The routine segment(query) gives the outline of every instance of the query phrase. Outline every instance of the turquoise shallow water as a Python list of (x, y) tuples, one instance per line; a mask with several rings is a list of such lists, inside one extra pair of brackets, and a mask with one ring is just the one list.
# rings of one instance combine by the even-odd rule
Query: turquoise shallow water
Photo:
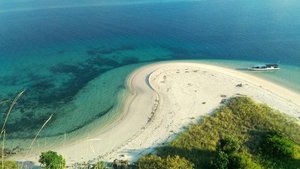
[(260, 72), (259, 72), (244, 70), (243, 69), (247, 68), (252, 65), (263, 64), (265, 63), (261, 62), (250, 61), (232, 60), (199, 60), (202, 62), (210, 64), (219, 65), (225, 67), (227, 67), (233, 69), (262, 78), (270, 81), (280, 85), (289, 89), (297, 93), (300, 93), (300, 88), (299, 84), (300, 84), (300, 78), (299, 71), (300, 73), (300, 68), (299, 66), (295, 66), (284, 64), (280, 64), (280, 71)]
[[(259, 63), (280, 62), (281, 71), (260, 73), (246, 72), (272, 81), (300, 93), (300, 23), (298, 11), (300, 3), (292, 0), (280, 1), (239, 0), (227, 1), (210, 0), (212, 1), (152, 3), (138, 4), (90, 5), (94, 2), (72, 6), (65, 4), (57, 4), (48, 8), (45, 4), (34, 1), (25, 1), (21, 4), (17, 2), (18, 10), (12, 10), (14, 5), (7, 3), (1, 7), (0, 18), (0, 97), (4, 100), (11, 100), (20, 91), (27, 89), (25, 93), (16, 106), (7, 124), (8, 137), (17, 139), (32, 138), (39, 128), (52, 113), (53, 118), (41, 134), (41, 137), (60, 136), (67, 134), (75, 137), (86, 132), (86, 126), (100, 125), (105, 121), (109, 121), (117, 115), (118, 98), (124, 89), (124, 82), (126, 78), (133, 70), (142, 65), (158, 61), (190, 59), (229, 67), (234, 69), (247, 67)], [(0, 105), (2, 123), (10, 102)]]

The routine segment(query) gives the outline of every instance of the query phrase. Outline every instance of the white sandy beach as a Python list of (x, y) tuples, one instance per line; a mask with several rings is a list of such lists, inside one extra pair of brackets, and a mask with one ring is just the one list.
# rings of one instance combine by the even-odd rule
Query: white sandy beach
[[(265, 80), (238, 71), (216, 66), (192, 62), (161, 62), (140, 68), (132, 73), (128, 79), (127, 84), (130, 94), (123, 104), (122, 113), (121, 117), (114, 122), (105, 130), (96, 129), (89, 137), (63, 146), (59, 146), (53, 150), (64, 156), (68, 165), (76, 162), (104, 160), (105, 161), (112, 161), (115, 159), (122, 159), (132, 161), (136, 160), (140, 155), (150, 152), (156, 147), (171, 139), (185, 127), (190, 123), (196, 122), (201, 117), (209, 114), (220, 105), (222, 99), (237, 95), (247, 95), (255, 100), (266, 104), (299, 120), (300, 114), (300, 95), (297, 93)], [(26, 160), (38, 161), (40, 152), (36, 152), (29, 155)], [(236, 84), (242, 84), (242, 87), (237, 87)]]

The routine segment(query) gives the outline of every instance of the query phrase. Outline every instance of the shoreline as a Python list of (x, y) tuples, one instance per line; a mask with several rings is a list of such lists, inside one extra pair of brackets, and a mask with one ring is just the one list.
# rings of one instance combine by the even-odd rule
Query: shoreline
[[(238, 60), (229, 60), (215, 59), (209, 60), (190, 60), (193, 61), (216, 66), (230, 69), (234, 70), (254, 76), (272, 83), (276, 84), (293, 92), (300, 94), (300, 89), (296, 82), (294, 80), (292, 83), (288, 81), (290, 80), (290, 76), (293, 77), (295, 76), (296, 72), (300, 71), (300, 69), (295, 67), (296, 66), (285, 64), (280, 64), (281, 69), (278, 71), (264, 72), (248, 71), (247, 68), (252, 65), (264, 64), (261, 62), (252, 61)], [(289, 77), (289, 78), (283, 79), (282, 76), (283, 74)], [(288, 74), (287, 73), (287, 72), (291, 73), (292, 70), (292, 75)], [(275, 74), (282, 74), (280, 75), (273, 75)]]
[[(108, 161), (112, 161), (117, 158), (132, 161), (136, 160), (140, 155), (150, 152), (156, 147), (175, 137), (187, 125), (195, 122), (202, 116), (210, 114), (216, 108), (217, 108), (224, 97), (219, 97), (226, 94), (226, 98), (239, 94), (251, 97), (255, 100), (267, 104), (272, 107), (298, 119), (299, 121), (300, 113), (300, 95), (276, 84), (270, 82), (248, 74), (222, 67), (199, 62), (179, 61), (169, 61), (154, 63), (140, 67), (131, 73), (126, 82), (126, 87), (128, 90), (128, 94), (121, 107), (122, 113), (110, 124), (108, 128), (95, 129), (88, 139), (81, 139), (66, 145), (60, 146), (53, 150), (64, 156), (68, 165), (78, 162), (91, 161), (95, 163), (98, 159)], [(27, 159), (36, 162), (38, 151), (29, 155)], [(237, 84), (243, 84), (242, 87), (236, 87)], [(20, 161), (22, 158), (15, 157)]]

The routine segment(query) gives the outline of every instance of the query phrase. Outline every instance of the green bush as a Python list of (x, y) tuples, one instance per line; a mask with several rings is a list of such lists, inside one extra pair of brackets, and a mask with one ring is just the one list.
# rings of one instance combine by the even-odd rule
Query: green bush
[(250, 157), (244, 154), (233, 154), (229, 156), (229, 163), (228, 168), (233, 169), (261, 169), (262, 167), (258, 164), (253, 161)]
[(211, 168), (214, 169), (228, 169), (229, 161), (229, 159), (228, 154), (220, 150), (218, 150), (217, 153), (216, 157), (211, 163)]
[(43, 168), (50, 169), (64, 169), (65, 167), (65, 160), (62, 156), (57, 154), (58, 153), (51, 151), (47, 151), (49, 152), (43, 152), (40, 156), (39, 162), (42, 164)]
[(2, 166), (2, 162), (0, 162), (0, 168), (4, 167), (2, 168), (6, 169), (17, 169), (18, 167), (17, 168), (17, 163), (14, 161), (4, 161), (4, 166)]
[(152, 155), (148, 155), (150, 156), (145, 156), (141, 158), (138, 162), (138, 165), (139, 169), (193, 169), (193, 164), (187, 160), (178, 156), (172, 157), (169, 156), (165, 158), (162, 158), (158, 156)]
[(161, 157), (153, 155), (148, 155), (150, 156), (143, 156), (143, 157), (139, 159), (138, 164), (138, 165), (140, 169), (158, 169), (163, 166), (163, 161)]
[(287, 138), (282, 136), (278, 134), (268, 134), (262, 144), (262, 153), (265, 155), (275, 159), (286, 159), (293, 158), (294, 154), (294, 151), (295, 143)]
[(211, 163), (211, 167), (214, 169), (261, 169), (260, 165), (259, 165), (252, 161), (252, 160), (249, 156), (242, 152), (237, 152), (240, 148), (240, 142), (235, 138), (231, 136), (227, 136), (223, 139), (220, 139), (219, 143), (217, 146), (217, 154), (216, 156)]
[(228, 154), (224, 152), (219, 150), (218, 152), (217, 150), (217, 154), (215, 158), (211, 163), (211, 168), (214, 169), (262, 169), (262, 167), (258, 164), (253, 161), (250, 157), (244, 154), (238, 153), (232, 154)]
[(234, 153), (235, 152), (239, 150), (240, 148), (240, 144), (238, 140), (230, 136), (226, 136), (224, 139), (220, 139), (219, 143), (217, 147), (217, 150), (220, 150), (228, 154)]

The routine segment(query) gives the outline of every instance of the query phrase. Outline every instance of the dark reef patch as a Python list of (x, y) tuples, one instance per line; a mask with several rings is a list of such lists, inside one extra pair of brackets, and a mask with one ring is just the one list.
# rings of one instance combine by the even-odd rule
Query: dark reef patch
[[(92, 65), (102, 67), (100, 66), (113, 67), (117, 67), (121, 65), (120, 63), (112, 59), (101, 57), (94, 57), (87, 60), (87, 65)], [(122, 65), (124, 65), (123, 62)]]
[[(12, 137), (17, 138), (28, 138), (33, 137), (35, 133), (43, 124), (47, 120), (52, 113), (53, 117), (48, 125), (55, 122), (56, 118), (63, 115), (55, 111), (47, 113), (46, 112), (52, 109), (54, 110), (69, 103), (87, 83), (106, 72), (119, 67), (137, 63), (142, 63), (137, 57), (116, 58), (118, 57), (110, 58), (104, 55), (127, 50), (132, 50), (135, 48), (131, 46), (122, 46), (122, 47), (110, 49), (88, 49), (87, 53), (89, 57), (84, 61), (76, 64), (59, 63), (48, 68), (49, 74), (46, 76), (42, 76), (36, 72), (24, 73), (21, 75), (10, 76), (2, 78), (1, 77), (0, 84), (3, 85), (15, 86), (20, 85), (27, 89), (25, 93), (15, 106), (14, 111), (19, 112), (19, 117), (13, 113), (9, 119), (7, 126), (7, 130), (11, 133)], [(109, 109), (101, 112), (94, 117), (90, 117), (90, 120), (83, 124), (79, 124), (71, 130), (58, 132), (50, 135), (52, 136), (72, 132), (85, 126), (85, 125), (102, 116), (113, 108), (113, 105), (108, 105)], [(2, 96), (4, 98), (8, 98), (13, 99), (17, 93), (8, 93)], [(2, 105), (3, 110), (7, 110), (10, 104)], [(126, 88), (124, 85), (119, 85), (117, 90)], [(42, 108), (45, 112), (43, 113), (38, 113)], [(4, 117), (6, 112), (2, 110), (3, 117)], [(60, 81), (60, 77), (64, 77), (64, 80)], [(16, 133), (27, 133), (21, 135)], [(3, 118), (1, 118), (0, 122), (3, 122)], [(148, 60), (152, 62), (156, 60)], [(51, 136), (49, 135), (42, 135), (45, 136)]]
[(70, 73), (78, 71), (78, 66), (74, 65), (63, 64), (61, 63), (62, 64), (58, 64), (54, 66), (53, 66), (50, 68), (49, 69), (51, 72), (56, 73)]
[(123, 59), (122, 58), (122, 63), (126, 65), (127, 64), (132, 64), (139, 63), (139, 59), (135, 57), (128, 57)]

